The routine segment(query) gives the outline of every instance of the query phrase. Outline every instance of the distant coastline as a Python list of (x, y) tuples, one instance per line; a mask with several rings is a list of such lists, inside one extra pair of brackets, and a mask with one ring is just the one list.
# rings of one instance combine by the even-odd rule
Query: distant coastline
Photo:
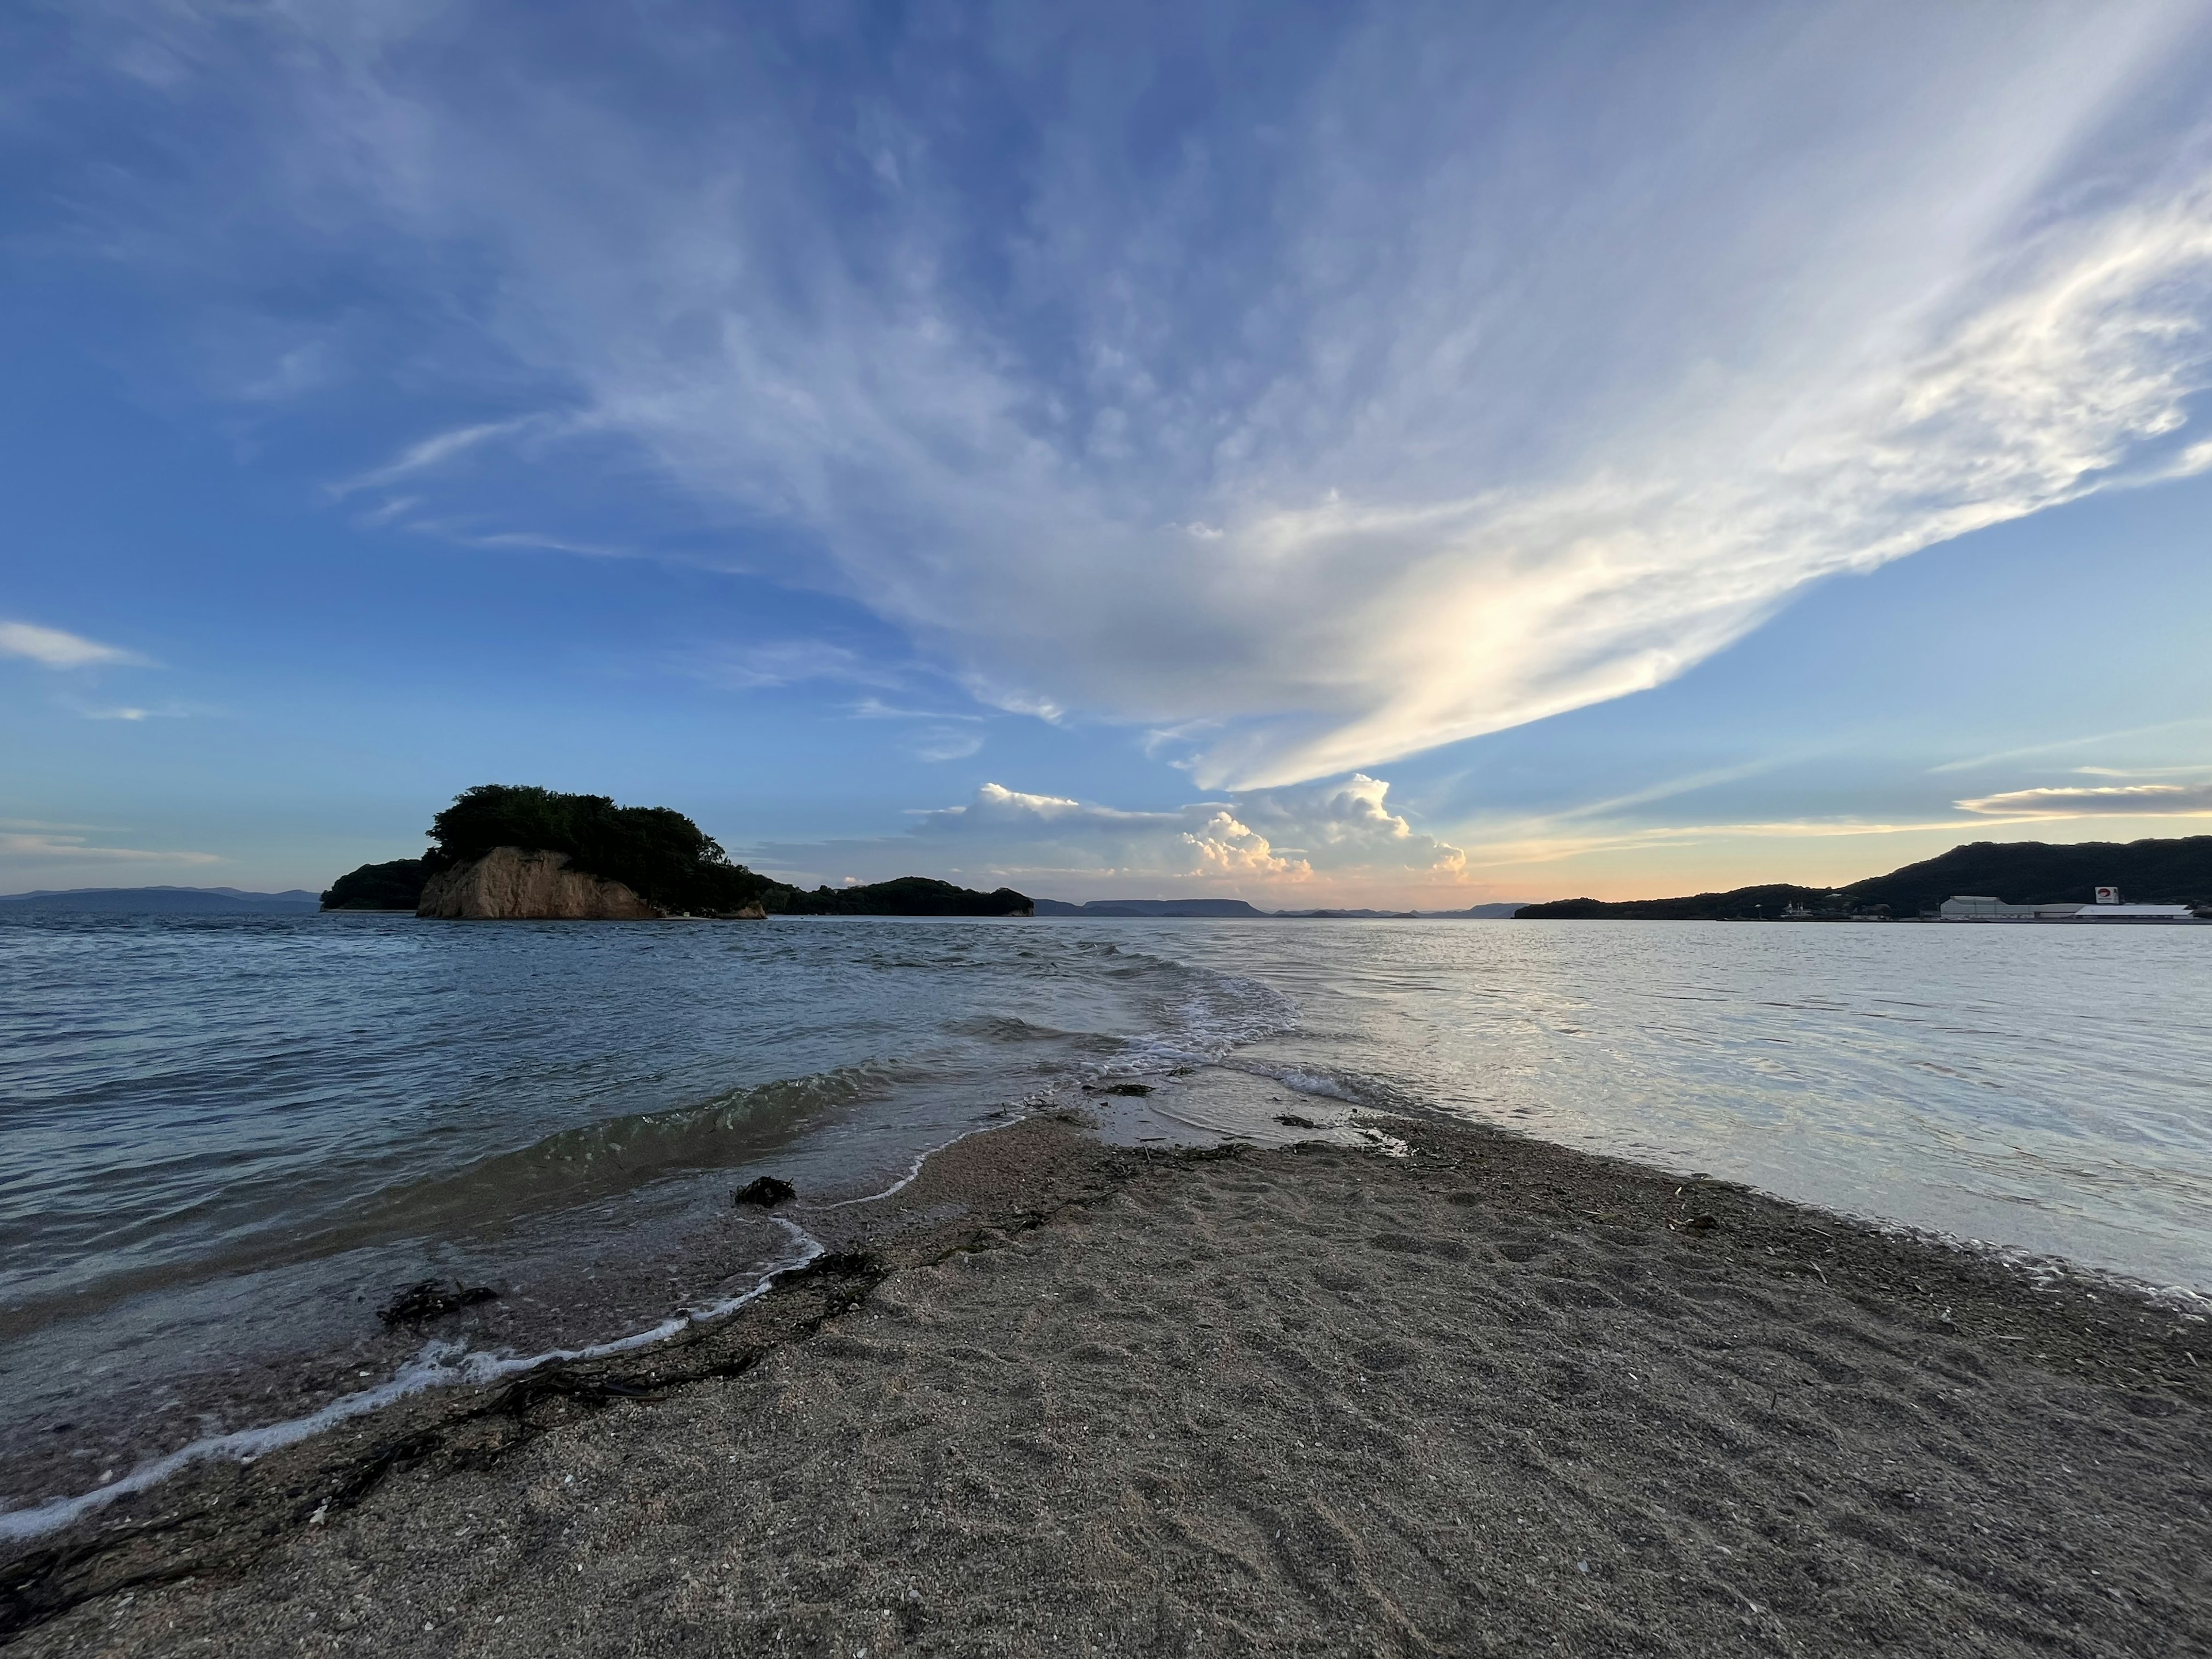
[(0, 896), (0, 909), (90, 914), (170, 914), (188, 915), (313, 913), (319, 908), (317, 894), (302, 890), (270, 892), (248, 891), (228, 887), (201, 888), (166, 886), (37, 890)]
[(1961, 896), (1983, 896), (2006, 908), (2088, 906), (2100, 890), (2124, 890), (2126, 899), (2140, 904), (2191, 907), (2200, 915), (2212, 914), (2212, 836), (2148, 839), (2128, 843), (1975, 842), (1955, 848), (1941, 855), (1832, 890), (1774, 883), (1672, 898), (1608, 902), (1583, 897), (1522, 907), (1516, 915), (1522, 920), (1653, 920), (1837, 921), (1946, 920), (1944, 907)]
[[(1504, 901), (1444, 910), (1359, 908), (1263, 909), (1243, 899), (1200, 896), (1076, 901), (1030, 897), (1006, 887), (988, 894), (919, 875), (841, 888), (800, 889), (724, 861), (720, 867), (740, 902), (759, 902), (767, 915), (988, 915), (1069, 919), (1358, 920), (1612, 920), (1859, 921), (1935, 920), (1957, 895), (1984, 896), (2008, 909), (2087, 908), (2097, 888), (2119, 888), (2130, 904), (2188, 907), (2212, 917), (2212, 835), (2113, 843), (1974, 842), (1927, 860), (1834, 888), (1773, 883), (1673, 897), (1613, 901), (1582, 897), (1539, 902)], [(0, 896), (0, 914), (44, 911), (93, 914), (301, 914), (322, 909), (414, 913), (428, 876), (444, 866), (434, 851), (428, 856), (359, 866), (320, 895), (297, 889), (270, 892), (171, 885), (36, 890)], [(679, 822), (718, 856), (720, 850), (682, 818)]]
[(1431, 911), (1359, 908), (1325, 908), (1267, 911), (1240, 899), (1199, 898), (1069, 902), (1039, 898), (1034, 912), (1039, 917), (1083, 918), (1205, 918), (1265, 920), (1443, 920), (1510, 918), (1526, 905), (1521, 901), (1490, 903), (1456, 910)]

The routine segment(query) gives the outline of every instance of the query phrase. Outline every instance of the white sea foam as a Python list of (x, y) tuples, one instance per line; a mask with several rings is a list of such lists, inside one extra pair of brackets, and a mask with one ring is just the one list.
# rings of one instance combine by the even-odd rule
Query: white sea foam
[(594, 1345), (520, 1356), (471, 1352), (451, 1342), (433, 1341), (397, 1374), (376, 1387), (345, 1395), (300, 1417), (204, 1438), (141, 1464), (124, 1475), (90, 1491), (0, 1514), (0, 1540), (19, 1542), (53, 1532), (125, 1497), (149, 1490), (191, 1464), (216, 1461), (249, 1462), (430, 1389), (488, 1384), (552, 1364), (598, 1359), (643, 1348), (674, 1337), (696, 1324), (726, 1317), (765, 1294), (781, 1277), (823, 1255), (823, 1244), (787, 1218), (772, 1218), (799, 1242), (799, 1254), (769, 1267), (753, 1286), (738, 1295), (672, 1317), (646, 1329)]

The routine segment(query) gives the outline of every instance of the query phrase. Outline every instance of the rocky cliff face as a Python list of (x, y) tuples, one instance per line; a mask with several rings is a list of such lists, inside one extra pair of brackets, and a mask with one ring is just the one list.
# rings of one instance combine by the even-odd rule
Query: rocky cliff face
[(416, 915), (422, 917), (453, 919), (656, 919), (667, 915), (622, 884), (568, 867), (568, 854), (500, 846), (482, 858), (440, 872), (426, 882)]

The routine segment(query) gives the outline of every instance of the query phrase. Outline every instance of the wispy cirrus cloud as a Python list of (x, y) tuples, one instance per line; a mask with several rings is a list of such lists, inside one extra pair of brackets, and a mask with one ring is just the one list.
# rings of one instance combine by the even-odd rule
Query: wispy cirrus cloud
[[(203, 24), (184, 10), (106, 26), (159, 42), (163, 97), (222, 108), (232, 139), (173, 198), (136, 204), (133, 249), (161, 236), (256, 275), (293, 222), (378, 253), (398, 317), (463, 319), (412, 361), (478, 409), (522, 385), (627, 459), (605, 476), (713, 502), (777, 534), (773, 574), (865, 604), (992, 705), (1057, 717), (1069, 709), (1169, 733), (1201, 789), (1237, 793), (1334, 775), (1657, 685), (1741, 638), (1806, 586), (2107, 488), (2212, 467), (2195, 401), (2212, 383), (2212, 142), (2185, 73), (2206, 47), (2199, 9), (2021, 7), (1999, 31), (1972, 11), (1922, 7), (1703, 12), (1626, 9), (1585, 30), (1507, 32), (1483, 9), (1342, 9), (1295, 31), (1221, 3), (1208, 30), (1155, 38), (1118, 15), (945, 9), (934, 27), (875, 43), (680, 4), (614, 26), (492, 3), (460, 15), (284, 9)], [(434, 491), (464, 454), (568, 430), (519, 419), (449, 427), (339, 486)], [(230, 218), (193, 209), (241, 186), (278, 210), (235, 250)], [(732, 684), (788, 684), (737, 657)]]
[(82, 718), (98, 721), (112, 721), (135, 725), (148, 722), (219, 716), (228, 713), (222, 706), (167, 701), (156, 704), (88, 705), (76, 703), (66, 704)]
[(2023, 819), (2045, 817), (2059, 818), (2113, 816), (2136, 817), (2212, 815), (2212, 783), (2178, 784), (2149, 783), (2112, 786), (2032, 787), (1956, 802), (1961, 811)]
[(200, 866), (223, 862), (218, 855), (198, 851), (138, 849), (93, 844), (83, 836), (35, 830), (0, 832), (0, 859), (33, 862), (136, 863), (161, 865)]
[(919, 731), (911, 746), (914, 755), (925, 762), (940, 763), (971, 757), (983, 748), (985, 741), (982, 732), (971, 726), (928, 726)]
[(428, 472), (490, 442), (545, 427), (548, 423), (544, 416), (532, 415), (495, 422), (476, 422), (433, 434), (405, 447), (385, 463), (329, 486), (331, 496), (339, 499)]
[(875, 696), (868, 696), (852, 705), (848, 712), (857, 720), (916, 720), (932, 721), (979, 721), (985, 717), (973, 714), (948, 712), (933, 709), (908, 708), (889, 703)]
[(729, 690), (760, 690), (814, 682), (840, 682), (889, 688), (897, 685), (903, 678), (852, 647), (815, 639), (792, 639), (696, 653), (684, 659), (684, 672), (705, 683)]
[(145, 659), (134, 653), (61, 629), (17, 621), (0, 621), (0, 654), (31, 660), (50, 668), (70, 669), (103, 665), (132, 665), (143, 664)]
[[(2112, 744), (2130, 739), (2212, 726), (2212, 716), (2191, 716), (2122, 729), (2068, 738), (1946, 762), (1929, 769), (1930, 775), (1979, 769), (2002, 763), (2061, 752), (2069, 750)], [(2085, 767), (2075, 769), (2085, 773), (2096, 769)]]

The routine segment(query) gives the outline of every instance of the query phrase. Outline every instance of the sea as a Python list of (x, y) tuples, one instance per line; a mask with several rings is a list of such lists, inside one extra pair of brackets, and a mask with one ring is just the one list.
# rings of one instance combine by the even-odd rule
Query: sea
[[(1452, 921), (780, 918), (765, 922), (438, 923), (402, 915), (107, 915), (27, 913), (0, 918), (0, 1542), (46, 1532), (201, 1456), (246, 1457), (404, 1394), (655, 1340), (738, 1305), (818, 1246), (788, 1215), (733, 1206), (732, 1190), (763, 1173), (790, 1181), (809, 1202), (863, 1202), (898, 1187), (933, 1148), (1032, 1111), (1074, 1107), (1132, 1145), (1329, 1138), (1389, 1153), (1391, 1115), (1439, 1114), (1723, 1180), (2008, 1254), (2027, 1271), (2088, 1272), (2140, 1281), (2195, 1305), (2212, 1282), (2212, 929)], [(421, 1279), (498, 1292), (455, 1319), (386, 1325), (379, 1311)]]

